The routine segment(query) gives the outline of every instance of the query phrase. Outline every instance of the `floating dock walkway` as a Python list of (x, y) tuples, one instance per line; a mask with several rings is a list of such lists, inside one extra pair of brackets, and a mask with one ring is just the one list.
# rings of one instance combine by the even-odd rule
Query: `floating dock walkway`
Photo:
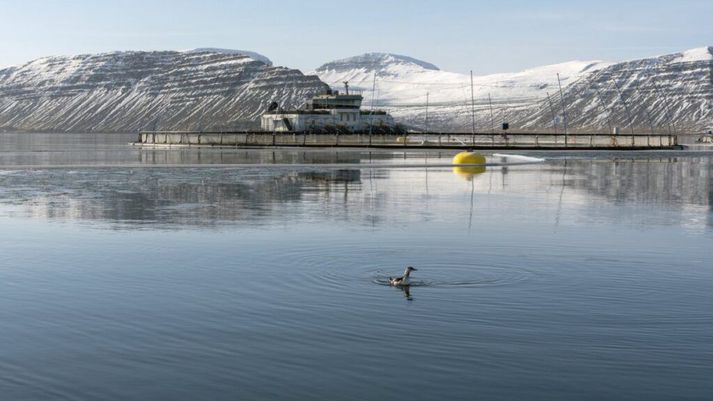
[(676, 135), (668, 134), (629, 134), (571, 133), (566, 135), (562, 133), (479, 133), (474, 134), (460, 133), (432, 133), (386, 134), (351, 133), (343, 134), (332, 133), (286, 132), (245, 131), (233, 132), (190, 132), (168, 131), (148, 131), (140, 133), (136, 145), (160, 147), (188, 147), (197, 146), (230, 147), (350, 147), (395, 148), (454, 149), (537, 149), (630, 150), (661, 149), (680, 149)]

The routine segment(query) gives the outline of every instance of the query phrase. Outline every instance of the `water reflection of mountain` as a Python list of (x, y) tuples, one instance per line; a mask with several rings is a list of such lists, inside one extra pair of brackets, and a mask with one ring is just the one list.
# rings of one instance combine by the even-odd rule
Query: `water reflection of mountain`
[[(657, 224), (713, 226), (713, 164), (710, 158), (698, 157), (619, 159), (561, 159), (538, 165), (489, 168), (464, 180), (448, 168), (401, 168), (395, 165), (381, 168), (319, 167), (319, 163), (365, 162), (368, 155), (353, 153), (282, 151), (259, 150), (240, 156), (242, 162), (249, 156), (259, 165), (236, 168), (139, 168), (131, 170), (117, 168), (10, 171), (0, 174), (0, 214), (21, 214), (40, 217), (82, 220), (100, 220), (132, 226), (149, 224), (211, 226), (234, 222), (252, 222), (256, 224), (282, 224), (291, 221), (361, 224), (372, 226), (383, 224), (400, 225), (410, 221), (460, 224), (520, 207), (519, 203), (537, 202), (542, 218), (559, 222), (562, 209), (573, 211), (569, 216), (634, 222), (649, 221), (660, 209), (667, 211), (655, 217)], [(211, 158), (223, 151), (211, 152), (163, 152), (169, 158), (158, 163), (192, 163), (201, 153)], [(268, 166), (274, 157), (277, 163), (314, 161), (312, 166)], [(604, 203), (621, 207), (599, 207)], [(515, 196), (499, 197), (502, 193)]]
[(362, 152), (353, 150), (335, 151), (320, 151), (312, 149), (244, 149), (218, 148), (214, 149), (206, 148), (187, 148), (159, 149), (144, 148), (139, 151), (137, 161), (141, 164), (167, 164), (176, 165), (199, 164), (334, 164), (344, 163), (359, 164), (366, 160), (390, 160), (394, 157), (391, 153), (379, 152)]
[(566, 186), (580, 189), (618, 203), (630, 203), (678, 206), (685, 205), (713, 206), (713, 166), (712, 159), (707, 157), (686, 157), (684, 158), (661, 158), (605, 160), (597, 161), (577, 161), (559, 164), (559, 167), (566, 170)]
[[(641, 221), (655, 219), (663, 224), (689, 224), (713, 226), (713, 159), (709, 157), (655, 157), (639, 153), (637, 157), (622, 158), (620, 154), (616, 159), (587, 159), (573, 158), (553, 160), (536, 168), (519, 169), (510, 167), (491, 168), (483, 177), (477, 179), (475, 191), (518, 193), (530, 191), (547, 199), (548, 204), (574, 204), (589, 208), (596, 208), (603, 203), (612, 204), (627, 212), (605, 216), (599, 214), (597, 218), (609, 218), (633, 221)], [(671, 212), (664, 223), (662, 215), (654, 217), (661, 208)]]
[(53, 170), (30, 172), (17, 171), (1, 177), (4, 189), (0, 189), (0, 199), (7, 199), (8, 203), (24, 206), (26, 211), (33, 216), (87, 220), (104, 220), (129, 224), (162, 224), (213, 225), (225, 221), (255, 221), (274, 214), (276, 209), (301, 207), (307, 194), (336, 192), (340, 194), (358, 190), (361, 185), (361, 172), (354, 169), (327, 170), (318, 172), (275, 169), (187, 169), (171, 170), (139, 169), (131, 171), (112, 169), (73, 171)]

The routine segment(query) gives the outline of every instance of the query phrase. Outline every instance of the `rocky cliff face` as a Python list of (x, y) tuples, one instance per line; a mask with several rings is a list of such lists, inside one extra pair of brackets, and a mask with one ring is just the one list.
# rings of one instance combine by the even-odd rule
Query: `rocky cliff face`
[[(199, 49), (182, 52), (124, 52), (39, 59), (18, 67), (0, 69), (0, 130), (44, 131), (131, 132), (143, 129), (176, 130), (233, 130), (259, 127), (259, 117), (272, 100), (287, 108), (300, 107), (307, 98), (332, 86), (341, 86), (343, 81), (349, 81), (350, 87), (364, 95), (364, 106), (388, 109), (398, 121), (419, 129), (471, 131), (471, 111), (475, 108), (475, 125), (478, 132), (498, 131), (501, 122), (508, 122), (513, 129), (562, 130), (564, 121), (563, 103), (570, 131), (607, 131), (618, 126), (622, 131), (697, 132), (713, 128), (713, 48), (706, 47), (669, 55), (614, 64), (595, 61), (577, 61), (530, 69), (522, 72), (475, 76), (472, 107), (469, 75), (439, 70), (435, 65), (409, 57), (391, 54), (371, 53), (325, 64), (308, 76), (296, 70), (273, 66), (269, 59), (256, 53), (216, 49)], [(558, 72), (564, 89), (564, 103), (560, 101), (557, 77)], [(376, 91), (371, 90), (376, 76)]]
[(273, 100), (286, 107), (299, 107), (307, 97), (324, 90), (326, 86), (316, 76), (306, 76), (297, 70), (272, 66), (268, 59), (257, 54), (213, 49), (199, 49), (185, 52), (168, 51), (158, 52), (117, 52), (95, 55), (42, 58), (18, 67), (12, 67), (0, 70), (0, 129), (30, 131), (119, 132), (129, 132), (145, 129), (178, 130), (219, 130), (256, 128), (260, 115)]
[[(563, 96), (568, 125), (574, 129), (589, 130), (609, 130), (613, 127), (619, 127), (623, 131), (634, 130), (640, 132), (654, 131), (665, 132), (695, 132), (713, 128), (713, 47), (706, 47), (669, 55), (614, 64), (584, 77), (566, 88)], [(558, 96), (554, 101), (554, 112), (546, 100), (542, 100), (538, 106), (533, 106), (530, 114), (520, 115), (523, 127), (553, 127), (557, 122), (559, 130), (563, 128), (563, 115)]]
[[(707, 47), (658, 57), (619, 63), (577, 61), (535, 68), (526, 71), (474, 77), (474, 105), (471, 107), (470, 76), (439, 70), (433, 65), (406, 57), (386, 54), (368, 54), (325, 64), (314, 72), (326, 83), (336, 86), (347, 80), (353, 88), (363, 90), (366, 105), (370, 105), (373, 96), (376, 107), (385, 108), (400, 122), (419, 128), (461, 131), (471, 131), (473, 108), (477, 132), (499, 131), (500, 124), (507, 121), (513, 129), (562, 131), (565, 113), (570, 131), (607, 132), (616, 126), (625, 132), (633, 128), (637, 132), (699, 132), (705, 129), (713, 129), (713, 48)], [(558, 72), (564, 89), (563, 103), (561, 102), (557, 77)], [(376, 93), (371, 90), (376, 75)], [(425, 101), (427, 92), (429, 96), (428, 109)]]

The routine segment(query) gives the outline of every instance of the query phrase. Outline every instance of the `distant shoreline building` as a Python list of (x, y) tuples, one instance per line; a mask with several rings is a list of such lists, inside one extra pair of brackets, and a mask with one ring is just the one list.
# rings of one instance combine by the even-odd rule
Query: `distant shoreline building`
[(321, 132), (340, 131), (357, 132), (376, 131), (380, 132), (397, 130), (397, 127), (391, 115), (382, 110), (361, 110), (363, 98), (360, 94), (349, 94), (349, 84), (345, 82), (345, 93), (341, 94), (335, 90), (328, 90), (325, 94), (320, 94), (309, 99), (301, 109), (289, 110), (282, 110), (274, 101), (270, 106), (267, 112), (261, 116), (261, 127), (262, 131), (279, 132)]

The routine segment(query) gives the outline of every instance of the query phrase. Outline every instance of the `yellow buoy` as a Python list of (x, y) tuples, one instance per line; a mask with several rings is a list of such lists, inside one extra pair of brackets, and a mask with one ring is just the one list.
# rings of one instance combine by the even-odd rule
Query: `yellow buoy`
[(487, 162), (483, 155), (477, 153), (464, 151), (465, 152), (461, 152), (454, 156), (452, 163), (455, 165), (483, 165)]
[(454, 174), (469, 181), (473, 180), (475, 175), (484, 173), (486, 170), (486, 165), (485, 167), (486, 160), (484, 156), (477, 153), (464, 151), (459, 153), (454, 157), (452, 162), (454, 166), (453, 171)]

